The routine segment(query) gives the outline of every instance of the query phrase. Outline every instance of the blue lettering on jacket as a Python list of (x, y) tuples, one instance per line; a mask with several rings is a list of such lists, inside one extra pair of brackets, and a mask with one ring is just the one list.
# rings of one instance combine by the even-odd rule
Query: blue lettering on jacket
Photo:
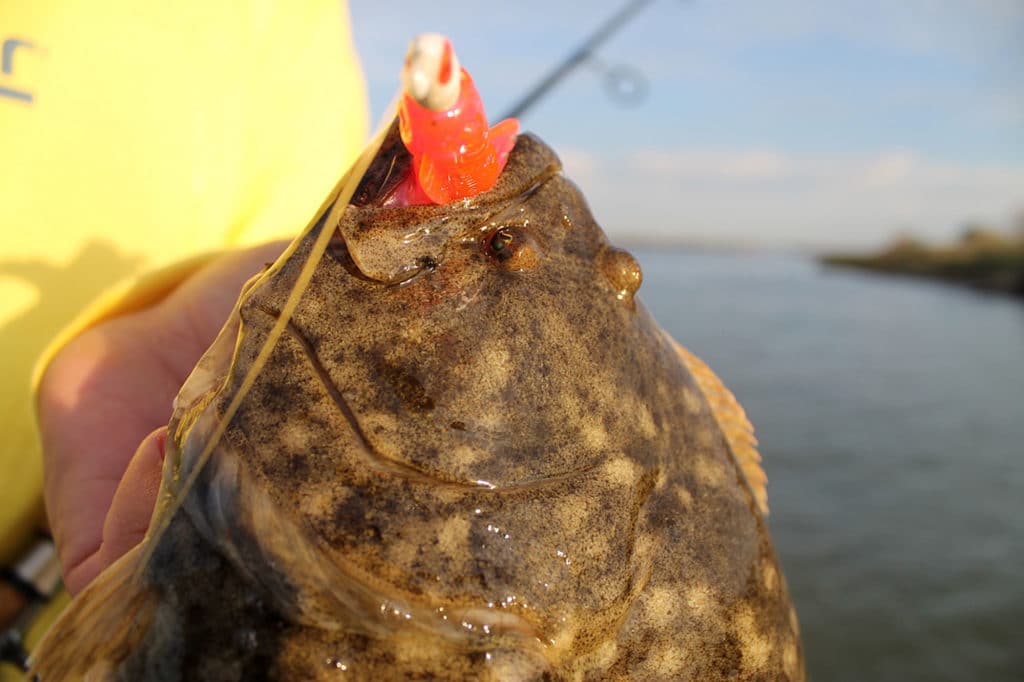
[[(14, 54), (18, 48), (32, 49), (34, 46), (31, 42), (16, 38), (10, 38), (5, 40), (0, 48), (0, 72), (5, 76), (12, 76), (14, 69)], [(0, 78), (0, 96), (29, 103), (33, 102), (33, 94), (27, 91), (5, 87)]]

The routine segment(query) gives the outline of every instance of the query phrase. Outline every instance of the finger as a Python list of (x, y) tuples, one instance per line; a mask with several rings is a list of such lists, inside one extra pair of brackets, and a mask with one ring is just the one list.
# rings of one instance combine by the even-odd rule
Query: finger
[(173, 399), (187, 375), (229, 314), (243, 282), (281, 251), (282, 242), (250, 250), (219, 259), (192, 277), (156, 307), (105, 322), (77, 337), (55, 357), (43, 377), (37, 399), (44, 454), (44, 490), (48, 516), (63, 568), (69, 573), (87, 561), (91, 562), (82, 572), (93, 575), (103, 537), (103, 525), (114, 494), (136, 447), (148, 433), (169, 421)]
[(152, 429), (167, 422), (177, 382), (166, 367), (154, 361), (153, 353), (132, 340), (144, 334), (134, 319), (124, 318), (84, 333), (55, 358), (40, 389), (39, 414), (44, 453), (44, 489), (49, 519), (65, 576), (95, 554), (101, 544), (103, 523), (117, 487), (137, 446)]
[(150, 433), (143, 441), (130, 463), (116, 491), (104, 524), (101, 551), (104, 564), (108, 565), (132, 548), (144, 537), (149, 525), (161, 483), (167, 433), (167, 427), (163, 426)]
[(145, 438), (132, 458), (116, 490), (103, 526), (101, 544), (98, 550), (77, 565), (69, 568), (65, 573), (65, 584), (72, 595), (76, 594), (101, 572), (142, 540), (145, 536), (160, 487), (167, 427), (160, 427)]
[(161, 318), (158, 324), (165, 332), (160, 340), (162, 360), (184, 378), (191, 371), (199, 357), (208, 347), (222, 327), (238, 299), (243, 284), (252, 276), (260, 272), (274, 261), (288, 242), (275, 242), (248, 250), (231, 253), (221, 258), (214, 266), (205, 268), (185, 282), (161, 303), (153, 312)]

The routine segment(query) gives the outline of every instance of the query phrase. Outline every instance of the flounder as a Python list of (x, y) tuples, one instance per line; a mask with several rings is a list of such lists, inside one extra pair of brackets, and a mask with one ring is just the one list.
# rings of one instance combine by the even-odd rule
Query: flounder
[[(430, 679), (551, 680), (803, 680), (804, 674), (797, 620), (765, 524), (765, 483), (751, 428), (741, 408), (706, 366), (667, 336), (635, 296), (642, 277), (634, 257), (610, 244), (552, 151), (533, 135), (520, 135), (496, 187), (471, 199), (440, 206), (387, 207), (385, 200), (409, 160), (394, 126), (345, 210), (329, 204), (279, 261), (247, 284), (231, 319), (181, 390), (170, 426), (163, 487), (149, 537), (79, 595), (36, 653), (33, 671), (40, 680), (338, 680)], [(330, 238), (325, 255), (313, 262), (317, 243)], [(297, 304), (289, 299), (299, 284), (306, 287)]]

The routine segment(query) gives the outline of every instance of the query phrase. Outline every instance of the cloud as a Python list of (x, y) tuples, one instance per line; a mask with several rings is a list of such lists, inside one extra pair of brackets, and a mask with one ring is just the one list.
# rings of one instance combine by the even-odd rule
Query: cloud
[(908, 180), (914, 170), (916, 160), (912, 154), (902, 151), (883, 153), (868, 163), (864, 173), (863, 180), (868, 186), (887, 186), (898, 185)]
[(710, 177), (740, 180), (757, 180), (778, 179), (788, 176), (792, 171), (790, 160), (780, 153), (768, 150), (724, 151), (691, 150), (685, 151), (671, 151), (646, 149), (638, 151), (628, 159), (631, 170), (647, 173), (653, 172), (672, 175), (679, 178), (705, 178)]
[(568, 159), (585, 158), (585, 163), (566, 163), (566, 173), (582, 187), (600, 222), (616, 238), (663, 238), (727, 243), (736, 242), (788, 246), (870, 246), (888, 240), (895, 230), (908, 229), (933, 240), (952, 238), (967, 219), (1003, 224), (1024, 207), (1024, 165), (956, 163), (922, 157), (907, 149), (889, 149), (861, 155), (824, 157), (763, 150), (641, 149), (617, 159), (572, 152)]
[(563, 146), (556, 151), (562, 163), (565, 174), (573, 178), (578, 182), (585, 182), (596, 178), (596, 174), (602, 165), (602, 161), (591, 151), (579, 147), (569, 146)]

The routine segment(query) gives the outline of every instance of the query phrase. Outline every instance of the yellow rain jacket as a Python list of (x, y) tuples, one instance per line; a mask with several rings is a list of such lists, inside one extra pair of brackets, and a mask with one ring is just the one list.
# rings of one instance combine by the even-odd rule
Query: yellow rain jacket
[(367, 111), (364, 86), (349, 32), (346, 8), (340, 0), (245, 0), (230, 3), (195, 0), (156, 3), (133, 0), (0, 0), (0, 499), (0, 565), (9, 563), (41, 518), (41, 464), (33, 414), (32, 383), (59, 344), (100, 319), (158, 300), (216, 251), (298, 233), (365, 142)]

